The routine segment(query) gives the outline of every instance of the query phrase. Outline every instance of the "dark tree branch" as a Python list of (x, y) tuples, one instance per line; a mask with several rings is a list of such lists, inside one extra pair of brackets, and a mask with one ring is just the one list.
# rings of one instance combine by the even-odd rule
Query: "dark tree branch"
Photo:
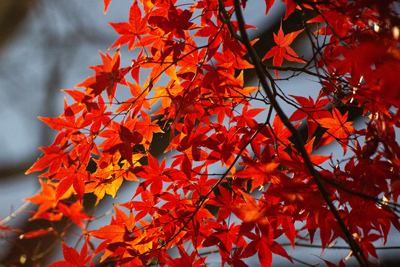
[(259, 79), (272, 105), (284, 124), (289, 130), (291, 132), (294, 139), (294, 143), (296, 148), (300, 153), (303, 158), (305, 163), (320, 191), (322, 196), (329, 207), (342, 230), (354, 254), (361, 266), (370, 266), (369, 262), (366, 257), (363, 251), (355, 240), (336, 209), (331, 200), (328, 193), (323, 184), (319, 172), (316, 171), (304, 147), (304, 144), (299, 133), (290, 121), (277, 102), (266, 79), (267, 78), (271, 81), (273, 81), (273, 77), (266, 77), (266, 75), (270, 76), (268, 72), (264, 72), (263, 64), (251, 45), (245, 28), (245, 23), (242, 14), (240, 4), (238, 0), (234, 0), (234, 5), (240, 31), (241, 37), (246, 48), (253, 63)]

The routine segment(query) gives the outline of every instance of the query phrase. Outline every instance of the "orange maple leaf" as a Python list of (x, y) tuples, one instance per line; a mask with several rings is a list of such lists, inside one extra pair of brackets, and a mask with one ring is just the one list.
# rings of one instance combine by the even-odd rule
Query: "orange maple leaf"
[(120, 187), (124, 178), (120, 177), (116, 179), (102, 179), (92, 183), (88, 183), (85, 188), (85, 193), (94, 192), (94, 193), (97, 197), (96, 205), (97, 205), (99, 201), (103, 198), (105, 194), (110, 194), (113, 198), (117, 196), (117, 192)]
[[(40, 218), (40, 215), (50, 209), (56, 206), (56, 191), (53, 185), (51, 184), (46, 184), (43, 180), (39, 179), (42, 188), (41, 193), (34, 196), (28, 198), (24, 198), (23, 201), (29, 201), (37, 205), (40, 205), (37, 212), (35, 214), (32, 218), (33, 219)], [(58, 200), (69, 198), (71, 195), (72, 191), (71, 190), (66, 192), (67, 193), (62, 196), (60, 196)]]

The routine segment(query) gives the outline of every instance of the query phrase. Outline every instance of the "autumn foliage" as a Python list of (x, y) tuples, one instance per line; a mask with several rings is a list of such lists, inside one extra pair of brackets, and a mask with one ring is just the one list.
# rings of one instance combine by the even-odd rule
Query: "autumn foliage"
[[(372, 258), (378, 258), (374, 241), (381, 240), (386, 245), (389, 230), (400, 231), (398, 199), (400, 192), (400, 148), (396, 138), (396, 130), (400, 125), (400, 84), (397, 77), (400, 72), (399, 25), (400, 18), (395, 9), (397, 0), (364, 0), (357, 1), (283, 0), (287, 8), (282, 24), (296, 11), (300, 14), (314, 14), (311, 19), (303, 19), (302, 29), (286, 33), (282, 27), (271, 37), (276, 44), (264, 55), (257, 55), (252, 47), (258, 40), (249, 40), (247, 30), (253, 27), (244, 23), (241, 11), (253, 1), (241, 0), (207, 0), (179, 3), (175, 0), (134, 0), (126, 22), (109, 23), (119, 36), (108, 52), (100, 52), (102, 65), (92, 66), (93, 76), (78, 84), (75, 90), (63, 90), (67, 95), (62, 116), (55, 118), (38, 118), (59, 133), (50, 147), (40, 147), (42, 155), (26, 173), (46, 171), (40, 175), (41, 193), (25, 199), (39, 205), (32, 218), (59, 222), (64, 218), (82, 228), (82, 240), (86, 240), (81, 251), (73, 249), (74, 244), (61, 243), (65, 261), (50, 266), (91, 266), (98, 261), (105, 262), (111, 261), (120, 266), (207, 266), (207, 251), (218, 251), (222, 265), (247, 266), (246, 259), (255, 254), (262, 266), (271, 266), (274, 253), (294, 262), (276, 238), (284, 236), (295, 249), (297, 241), (313, 243), (316, 233), (320, 238), (322, 250), (340, 238), (349, 244), (349, 258), (355, 257), (361, 266), (374, 266)], [(84, 212), (85, 194), (95, 194), (97, 206), (106, 194), (116, 197), (118, 190), (128, 180), (132, 189), (132, 201), (115, 204), (111, 223), (96, 230), (87, 230), (94, 216)], [(319, 91), (289, 96), (278, 79), (290, 79), (300, 74), (319, 80)], [(65, 241), (70, 229), (66, 226), (62, 232), (47, 228), (24, 234), (20, 238), (32, 238), (46, 234), (56, 235)], [(317, 149), (333, 143), (339, 144), (343, 152), (340, 158), (320, 155)], [(168, 143), (165, 152), (173, 151), (171, 163), (167, 164), (164, 156), (155, 159), (151, 151), (161, 143)], [(311, 57), (296, 53), (290, 45), (300, 37), (313, 53)], [(244, 87), (244, 71), (254, 68), (260, 87)], [(349, 119), (349, 107), (358, 109), (366, 122), (357, 129)], [(297, 108), (293, 114), (286, 115), (282, 108), (282, 102)], [(265, 14), (267, 18), (275, 0), (265, 0)], [(129, 98), (121, 99), (115, 96), (120, 89), (130, 94)], [(120, 57), (131, 57), (131, 65), (122, 65)], [(326, 262), (330, 266), (346, 266), (345, 259), (335, 263)], [(307, 127), (306, 137), (302, 138), (298, 132), (301, 127)], [(134, 52), (121, 53), (124, 45)], [(111, 0), (103, 0), (106, 12)], [(103, 241), (93, 248), (94, 238)], [(7, 227), (1, 226), (0, 231), (10, 231)]]

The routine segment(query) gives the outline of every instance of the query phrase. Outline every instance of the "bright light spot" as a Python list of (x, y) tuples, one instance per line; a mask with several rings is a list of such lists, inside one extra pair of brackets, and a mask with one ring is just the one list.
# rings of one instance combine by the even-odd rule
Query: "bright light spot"
[(400, 30), (398, 26), (394, 26), (392, 29), (392, 32), (394, 39), (398, 40), (396, 39), (398, 39), (400, 34)]

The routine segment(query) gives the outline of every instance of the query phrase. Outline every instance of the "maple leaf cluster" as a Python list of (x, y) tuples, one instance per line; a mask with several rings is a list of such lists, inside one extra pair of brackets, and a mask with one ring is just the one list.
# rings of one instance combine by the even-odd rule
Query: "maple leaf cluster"
[[(117, 48), (113, 55), (100, 53), (103, 64), (91, 67), (95, 74), (76, 86), (85, 90), (63, 90), (75, 101), (71, 105), (64, 100), (64, 113), (58, 118), (38, 118), (59, 132), (51, 146), (40, 148), (44, 154), (26, 173), (47, 170), (39, 176), (42, 187), (41, 193), (26, 199), (40, 206), (31, 219), (60, 220), (63, 216), (83, 228), (86, 241), (80, 253), (62, 243), (65, 261), (53, 265), (83, 266), (93, 264), (92, 257), (99, 254), (102, 261), (114, 260), (118, 266), (146, 266), (152, 262), (162, 266), (206, 266), (206, 257), (202, 252), (209, 248), (218, 249), (223, 265), (248, 266), (245, 259), (256, 254), (262, 266), (271, 266), (273, 253), (294, 262), (287, 252), (276, 240), (284, 234), (294, 248), (297, 240), (313, 242), (318, 231), (322, 250), (338, 239), (343, 239), (362, 266), (369, 266), (371, 257), (378, 258), (373, 242), (381, 238), (386, 244), (390, 228), (400, 231), (397, 200), (400, 193), (400, 150), (395, 131), (400, 125), (400, 90), (396, 75), (400, 71), (399, 16), (394, 10), (394, 0), (388, 1), (304, 1), (282, 0), (286, 5), (285, 21), (296, 10), (314, 10), (318, 16), (304, 21), (305, 28), (285, 34), (282, 26), (273, 37), (276, 44), (263, 56), (254, 55), (252, 46), (255, 42), (247, 40), (246, 29), (255, 28), (241, 22), (241, 12), (251, 1), (227, 0), (203, 0), (180, 5), (175, 1), (135, 0), (130, 9), (128, 22), (109, 23), (119, 36), (110, 49)], [(109, 225), (90, 231), (81, 221), (95, 219), (83, 211), (85, 194), (94, 193), (99, 203), (106, 194), (115, 197), (124, 180), (135, 182), (136, 188), (130, 201), (114, 206), (115, 213)], [(319, 78), (320, 88), (317, 98), (286, 94), (284, 88), (278, 87), (279, 75), (283, 71), (287, 80), (301, 73)], [(170, 165), (153, 157), (154, 134), (160, 135), (174, 153)], [(311, 58), (299, 57), (290, 46), (298, 36), (306, 38), (315, 55)], [(366, 127), (360, 130), (355, 128), (343, 108), (349, 106), (358, 108), (367, 119)], [(339, 144), (346, 157), (336, 164), (334, 157), (319, 155), (317, 149), (333, 143)], [(243, 70), (255, 68), (261, 87), (245, 87)], [(122, 67), (120, 47), (126, 45), (137, 53), (130, 66)], [(48, 234), (63, 236), (69, 234), (66, 227), (63, 233), (44, 229), (25, 234), (25, 238)], [(296, 111), (288, 118), (281, 110), (277, 100), (295, 105)], [(301, 122), (306, 125), (308, 133), (305, 141), (297, 138)], [(87, 246), (93, 237), (103, 241), (89, 254)], [(129, 99), (117, 100), (116, 95), (124, 87), (131, 95)], [(266, 17), (275, 0), (266, 0)], [(288, 67), (282, 66), (284, 59), (298, 64)], [(103, 0), (105, 13), (112, 0)], [(317, 33), (309, 30), (314, 23), (319, 25)], [(273, 58), (271, 67), (260, 59)], [(263, 108), (252, 108), (253, 103), (263, 103)], [(209, 173), (215, 165), (221, 173)], [(89, 163), (94, 163), (96, 169), (90, 172)], [(295, 222), (302, 222), (302, 228), (295, 228)], [(187, 243), (191, 243), (192, 251), (184, 248)], [(274, 70), (276, 79), (268, 71)], [(346, 266), (343, 259), (338, 266)], [(129, 73), (133, 82), (128, 82)], [(170, 252), (175, 249), (179, 255)]]

